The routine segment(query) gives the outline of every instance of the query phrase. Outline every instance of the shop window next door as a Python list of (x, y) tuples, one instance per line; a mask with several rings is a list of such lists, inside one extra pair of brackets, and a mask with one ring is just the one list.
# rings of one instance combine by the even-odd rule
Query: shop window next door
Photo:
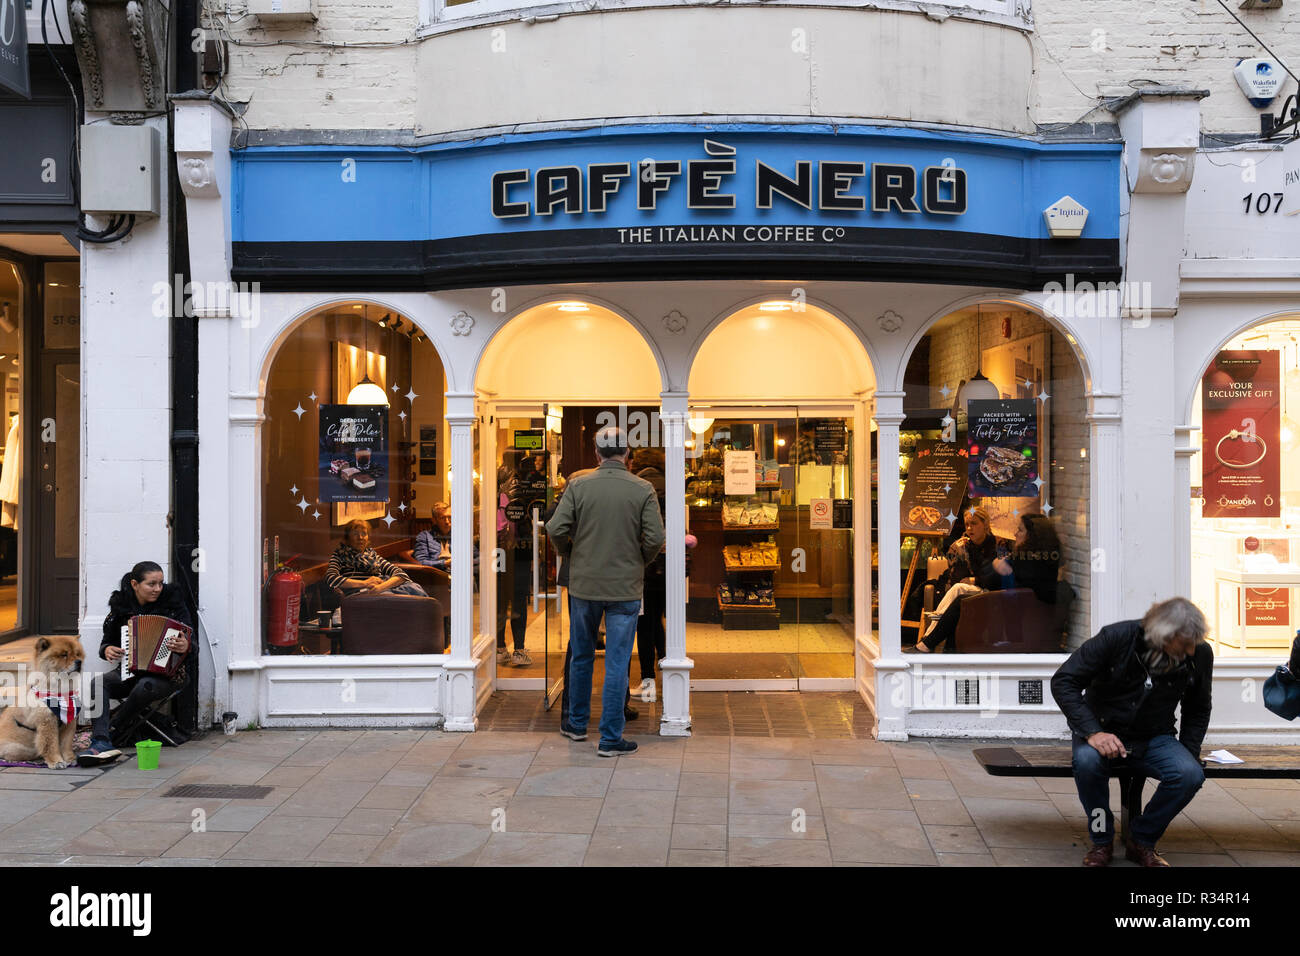
[(37, 414), (33, 417), (38, 425), (35, 446), (35, 472), (30, 486), (35, 494), (35, 530), (40, 569), (34, 623), (38, 633), (73, 632), (77, 626), (79, 507), (79, 353), (59, 350), (42, 352)]

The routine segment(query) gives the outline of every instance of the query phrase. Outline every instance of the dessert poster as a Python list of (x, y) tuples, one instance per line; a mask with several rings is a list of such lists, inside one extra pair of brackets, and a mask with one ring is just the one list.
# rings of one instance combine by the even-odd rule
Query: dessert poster
[(352, 502), (383, 502), (388, 500), (388, 407), (380, 405), (346, 405), (322, 404), (319, 416), (319, 501), (323, 503)]
[(968, 451), (954, 443), (931, 440), (922, 440), (917, 443), (914, 456), (911, 461), (901, 500), (900, 526), (903, 533), (946, 533), (953, 527), (966, 491)]
[(971, 498), (992, 497), (1024, 497), (1038, 499), (1040, 489), (1036, 401), (1032, 399), (976, 400), (968, 403), (968, 437), (970, 494)]
[(1280, 517), (1280, 352), (1261, 350), (1226, 350), (1219, 353), (1204, 376), (1202, 386), (1202, 475), (1203, 517)]

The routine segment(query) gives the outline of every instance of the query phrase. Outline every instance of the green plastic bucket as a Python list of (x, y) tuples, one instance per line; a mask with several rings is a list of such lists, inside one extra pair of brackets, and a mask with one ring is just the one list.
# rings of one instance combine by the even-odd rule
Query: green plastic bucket
[(139, 770), (149, 770), (158, 769), (160, 753), (162, 745), (160, 741), (143, 740), (136, 743), (136, 752)]

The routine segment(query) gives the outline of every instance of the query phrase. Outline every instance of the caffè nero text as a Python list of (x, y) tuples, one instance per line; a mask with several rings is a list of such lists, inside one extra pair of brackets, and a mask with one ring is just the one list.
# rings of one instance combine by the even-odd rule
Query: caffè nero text
[[(645, 159), (636, 163), (620, 162), (497, 171), (491, 178), (491, 214), (502, 219), (561, 214), (603, 213), (623, 190), (635, 192), (637, 210), (653, 211), (666, 194), (684, 189), (689, 210), (737, 209), (738, 196), (728, 188), (737, 171), (735, 158), (709, 158), (684, 161)], [(773, 209), (785, 204), (825, 212), (857, 212), (960, 215), (967, 210), (967, 172), (951, 164), (920, 168), (904, 164), (806, 160), (796, 162), (791, 176), (761, 161), (756, 162), (752, 202), (755, 209)]]

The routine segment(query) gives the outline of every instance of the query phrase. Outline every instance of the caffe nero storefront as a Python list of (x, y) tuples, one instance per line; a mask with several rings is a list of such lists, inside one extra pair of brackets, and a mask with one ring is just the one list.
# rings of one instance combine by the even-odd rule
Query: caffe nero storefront
[[(473, 730), (478, 706), (497, 687), (558, 696), (569, 620), (553, 552), (538, 519), (574, 472), (594, 464), (593, 432), (612, 421), (628, 429), (637, 468), (659, 473), (664, 489), (663, 643), (633, 657), (632, 684), (652, 679), (659, 731), (689, 733), (691, 694), (719, 690), (855, 690), (874, 708), (882, 736), (922, 733), (1056, 734), (1060, 717), (1040, 693), (1055, 667), (1118, 602), (1094, 577), (1089, 556), (1117, 523), (1118, 500), (1094, 491), (1119, 444), (1095, 439), (1119, 421), (1094, 413), (1105, 383), (1095, 374), (1107, 318), (1067, 319), (1050, 308), (1053, 288), (1119, 279), (1120, 144), (1043, 142), (946, 130), (880, 126), (635, 124), (398, 147), (263, 145), (232, 153), (230, 224), (235, 285), (258, 283), (257, 314), (202, 325), (203, 352), (230, 369), (210, 381), (201, 440), (229, 451), (201, 476), (204, 502), (227, 501), (255, 520), (206, 531), (210, 585), (227, 594), (231, 709), (271, 724), (419, 724), (442, 718), (449, 729)], [(951, 577), (944, 558), (966, 524), (987, 548), (1011, 546), (1026, 514), (1048, 520), (1059, 588), (1046, 603), (1029, 591), (982, 595), (946, 653), (917, 664), (900, 654)], [(329, 587), (328, 564), (353, 519), (368, 520), (372, 545), (421, 586), (437, 605), (352, 606)], [(303, 626), (291, 640), (263, 607), (263, 588), (287, 555), (293, 557)], [(450, 568), (421, 568), (413, 551), (441, 502), (451, 506)], [(350, 411), (374, 423), (361, 449), (326, 427)]]

